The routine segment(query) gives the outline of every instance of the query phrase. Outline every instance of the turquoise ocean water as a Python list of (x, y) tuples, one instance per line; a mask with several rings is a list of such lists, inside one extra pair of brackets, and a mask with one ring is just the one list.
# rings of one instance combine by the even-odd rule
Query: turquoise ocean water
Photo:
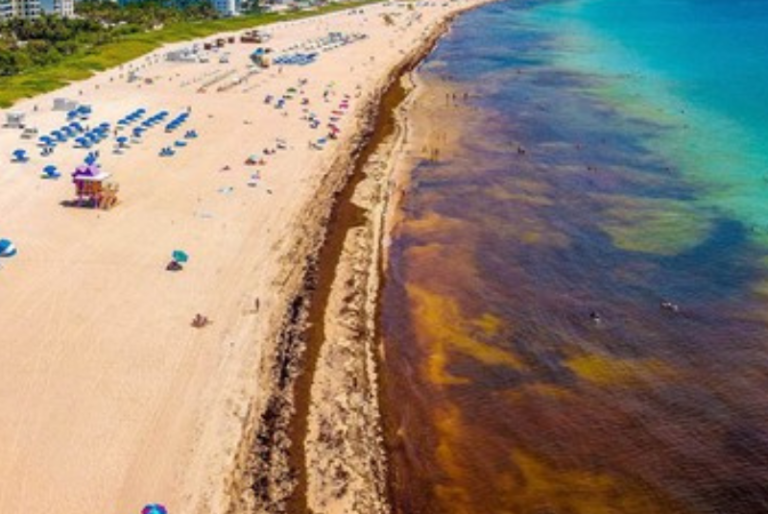
[(413, 183), (402, 208), (405, 219), (394, 235), (383, 299), (382, 324), (387, 357), (384, 368), (395, 497), (398, 513), (610, 514), (768, 514), (768, 92), (768, 3), (755, 0), (531, 0), (494, 3), (461, 17), (420, 70), (428, 86), (456, 92), (430, 111), (434, 141), (449, 125), (459, 141), (437, 159), (422, 159), (412, 169)]

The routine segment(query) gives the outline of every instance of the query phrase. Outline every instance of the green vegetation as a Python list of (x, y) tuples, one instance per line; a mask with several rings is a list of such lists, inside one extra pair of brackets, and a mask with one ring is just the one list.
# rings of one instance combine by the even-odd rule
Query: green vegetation
[(71, 82), (85, 79), (97, 72), (122, 64), (148, 53), (165, 44), (205, 37), (222, 32), (242, 30), (272, 23), (309, 17), (377, 2), (381, 0), (358, 0), (322, 6), (310, 11), (296, 11), (283, 14), (253, 13), (233, 18), (214, 18), (208, 7), (198, 3), (182, 10), (164, 7), (157, 3), (146, 3), (120, 8), (111, 3), (87, 1), (78, 4), (78, 12), (83, 15), (83, 19), (65, 20), (55, 17), (43, 17), (37, 20), (13, 20), (0, 25), (0, 107), (8, 107), (18, 100), (54, 90)]

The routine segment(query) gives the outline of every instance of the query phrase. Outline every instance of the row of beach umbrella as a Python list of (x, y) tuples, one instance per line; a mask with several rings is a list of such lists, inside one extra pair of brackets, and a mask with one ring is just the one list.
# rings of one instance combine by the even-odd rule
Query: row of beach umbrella
[(57, 144), (66, 142), (70, 139), (86, 131), (79, 122), (73, 122), (52, 131), (49, 135), (40, 136), (38, 140), (38, 145), (45, 147), (55, 147)]
[(311, 53), (307, 54), (301, 53), (291, 54), (285, 55), (278, 57), (274, 60), (274, 64), (283, 65), (301, 65), (301, 66), (310, 64), (315, 61), (318, 55), (317, 53)]
[(131, 124), (141, 119), (147, 112), (145, 108), (139, 108), (134, 111), (118, 121), (117, 124), (121, 126), (126, 126)]
[(92, 112), (92, 108), (87, 105), (82, 105), (72, 110), (67, 113), (67, 119), (71, 121), (78, 119), (84, 120), (88, 118)]
[(88, 149), (92, 146), (101, 142), (109, 137), (110, 123), (105, 122), (100, 124), (100, 125), (85, 133), (82, 136), (75, 139), (76, 144), (82, 148)]
[(189, 112), (183, 112), (176, 116), (172, 121), (167, 124), (165, 128), (166, 132), (170, 132), (174, 131), (187, 121), (189, 117)]

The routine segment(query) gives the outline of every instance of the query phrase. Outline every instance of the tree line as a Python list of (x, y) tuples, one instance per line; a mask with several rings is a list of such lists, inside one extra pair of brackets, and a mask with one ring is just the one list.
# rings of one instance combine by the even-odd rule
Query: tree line
[(64, 18), (54, 15), (45, 15), (32, 19), (14, 18), (0, 22), (0, 76), (18, 75), (28, 69), (55, 64), (70, 55), (92, 51), (98, 46), (117, 41), (126, 35), (148, 31), (158, 26), (176, 22), (215, 19), (218, 15), (209, 2), (202, 0), (182, 0), (170, 5), (154, 0), (144, 0), (121, 6), (113, 2), (102, 0), (84, 0), (76, 4), (76, 17)]

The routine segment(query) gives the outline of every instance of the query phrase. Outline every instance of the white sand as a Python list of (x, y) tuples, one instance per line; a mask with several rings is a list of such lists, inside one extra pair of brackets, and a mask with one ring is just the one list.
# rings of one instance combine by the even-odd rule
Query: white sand
[[(231, 64), (219, 64), (215, 54), (208, 64), (158, 62), (140, 72), (155, 84), (126, 83), (127, 66), (13, 107), (28, 113), (28, 124), (47, 132), (64, 124), (65, 113), (51, 111), (53, 97), (68, 97), (93, 105), (91, 123), (112, 122), (141, 106), (151, 114), (166, 108), (172, 116), (192, 106), (191, 119), (175, 133), (166, 135), (161, 124), (148, 132), (142, 144), (121, 155), (112, 154), (113, 137), (99, 145), (101, 166), (120, 184), (121, 203), (111, 211), (64, 207), (60, 203), (74, 198), (69, 174), (87, 153), (64, 143), (51, 157), (40, 157), (34, 141), (21, 141), (18, 130), (0, 129), (0, 237), (12, 238), (20, 253), (0, 268), (0, 513), (50, 514), (138, 512), (145, 503), (162, 502), (174, 513), (220, 512), (224, 501), (224, 484), (240, 434), (240, 421), (255, 394), (259, 358), (268, 340), (267, 313), (279, 308), (273, 282), (285, 264), (281, 258), (295, 236), (290, 230), (343, 141), (330, 143), (325, 151), (309, 150), (307, 141), (324, 136), (330, 111), (337, 108), (344, 93), (351, 96), (349, 111), (340, 122), (342, 140), (353, 136), (360, 102), (432, 25), (467, 1), (408, 10), (402, 7), (366, 6), (363, 15), (343, 13), (268, 27), (275, 37), (268, 45), (277, 49), (334, 31), (367, 33), (369, 39), (323, 54), (314, 65), (267, 70), (226, 92), (195, 93), (196, 86), (180, 87), (183, 82), (223, 69), (244, 76), (253, 45), (227, 45)], [(287, 117), (263, 101), (265, 94), (281, 95), (302, 78), (309, 79), (304, 92), (286, 106)], [(286, 139), (290, 148), (268, 157), (266, 166), (245, 167), (244, 159), (274, 145), (277, 137)], [(200, 135), (170, 158), (158, 157), (159, 150), (179, 139), (190, 128)], [(183, 272), (164, 271), (174, 248), (186, 250), (192, 258)], [(314, 131), (301, 119), (303, 95), (324, 124)], [(47, 164), (56, 164), (65, 175), (58, 181), (41, 180), (40, 171)], [(32, 156), (28, 164), (11, 163), (10, 152), (25, 147)], [(190, 321), (198, 311), (214, 321), (204, 329), (191, 328)], [(386, 11), (400, 13), (393, 28), (387, 26), (380, 15)], [(248, 187), (249, 176), (259, 169), (261, 176), (257, 188)], [(321, 95), (332, 80), (334, 94), (326, 104)], [(258, 315), (251, 312), (256, 297), (262, 306)], [(407, 24), (416, 11), (423, 20)]]

